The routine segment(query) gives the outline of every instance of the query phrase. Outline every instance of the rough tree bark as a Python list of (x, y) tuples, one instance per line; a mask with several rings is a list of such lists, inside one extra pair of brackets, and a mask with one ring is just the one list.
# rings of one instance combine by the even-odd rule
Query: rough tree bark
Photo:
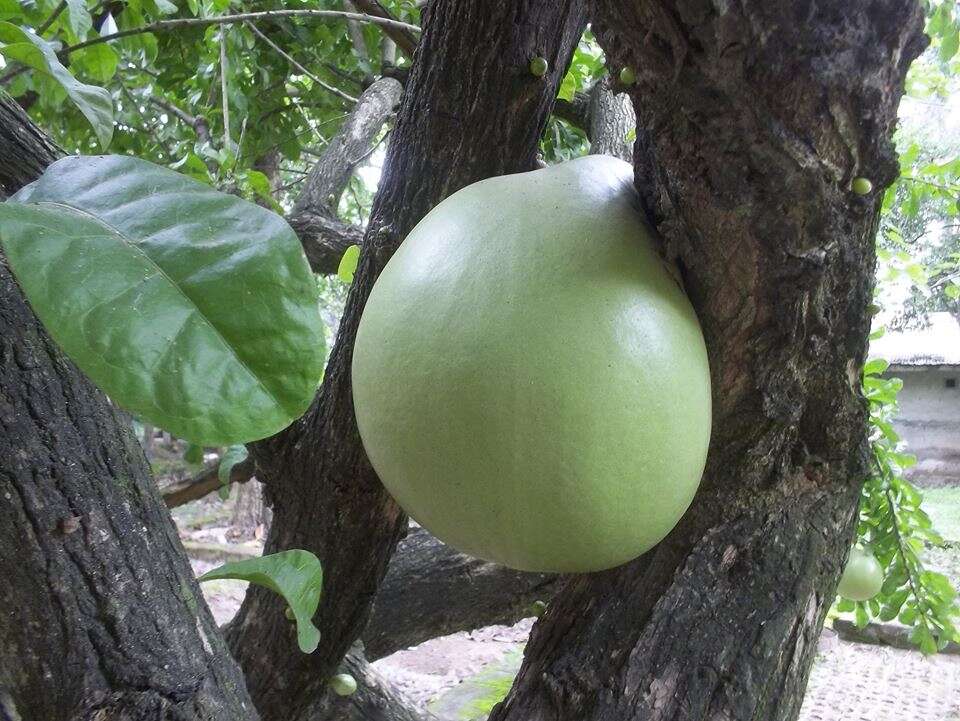
[(37, 178), (50, 163), (64, 155), (64, 151), (30, 121), (26, 113), (11, 96), (0, 90), (0, 201), (10, 196), (21, 187)]
[(630, 132), (636, 130), (636, 117), (630, 97), (624, 92), (624, 88), (615, 84), (609, 74), (597, 81), (589, 90), (577, 93), (571, 101), (557, 100), (553, 113), (582, 129), (590, 142), (590, 154), (609, 155), (629, 162), (633, 160), (633, 141), (628, 139)]
[[(631, 93), (643, 127), (651, 131), (653, 159), (636, 156), (637, 182), (655, 202), (654, 214), (667, 254), (677, 260), (708, 340), (714, 388), (714, 436), (701, 490), (682, 522), (661, 545), (634, 562), (613, 571), (571, 578), (531, 636), (522, 670), (507, 700), (490, 716), (493, 721), (760, 719), (772, 721), (797, 718), (819, 633), (854, 531), (858, 493), (866, 473), (865, 403), (859, 392), (859, 374), (866, 350), (878, 212), (882, 191), (898, 175), (891, 137), (907, 67), (924, 47), (922, 13), (913, 0), (852, 3), (751, 0), (735, 3), (640, 0), (623, 3), (604, 0), (595, 4), (594, 29), (612, 65), (637, 67), (638, 82)], [(867, 176), (878, 190), (865, 198), (850, 192), (852, 178)]]
[[(0, 254), (0, 579), (0, 718), (30, 721), (101, 721), (144, 719), (155, 721), (253, 721), (258, 717), (246, 692), (240, 670), (231, 658), (201, 594), (128, 419), (113, 409), (106, 397), (64, 358), (32, 313)], [(0, 93), (0, 174), (5, 192), (14, 192), (57, 156), (58, 150), (7, 104)]]
[(402, 92), (402, 85), (393, 78), (380, 78), (361, 94), (355, 107), (314, 165), (292, 210), (286, 219), (298, 235), (313, 269), (319, 273), (335, 273), (344, 251), (351, 245), (363, 243), (363, 230), (341, 221), (337, 216), (337, 205), (356, 165), (368, 156), (374, 140), (396, 108)]
[[(477, 179), (534, 168), (538, 141), (558, 86), (584, 24), (584, 7), (579, 0), (514, 2), (482, 0), (437, 0), (424, 15), (424, 28), (407, 85), (345, 314), (318, 399), (303, 418), (277, 437), (254, 445), (253, 451), (274, 498), (274, 520), (266, 551), (297, 547), (313, 550), (325, 564), (325, 589), (317, 619), (323, 638), (318, 651), (309, 656), (292, 653), (293, 643), (280, 601), (268, 594), (251, 589), (229, 633), (231, 648), (245, 670), (252, 695), (267, 719), (302, 719), (354, 639), (359, 635), (395, 544), (406, 529), (406, 518), (382, 487), (364, 455), (357, 433), (350, 395), (350, 365), (353, 341), (363, 304), (380, 269), (412, 226), (443, 197)], [(529, 60), (537, 54), (547, 58), (552, 70), (541, 79), (529, 74)]]

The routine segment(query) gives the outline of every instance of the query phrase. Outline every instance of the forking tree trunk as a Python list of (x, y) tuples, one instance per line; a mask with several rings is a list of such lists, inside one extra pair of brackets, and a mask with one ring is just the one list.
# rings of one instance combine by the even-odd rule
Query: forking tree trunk
[[(796, 716), (815, 639), (849, 541), (863, 463), (863, 409), (855, 391), (865, 342), (877, 195), (862, 200), (848, 192), (853, 175), (867, 175), (879, 189), (896, 174), (888, 139), (904, 71), (919, 49), (920, 11), (906, 1), (883, 0), (868, 7), (748, 2), (718, 10), (705, 3), (599, 3), (594, 24), (612, 65), (632, 64), (640, 80), (633, 93), (643, 127), (651, 132), (656, 158), (637, 155), (636, 167), (657, 167), (654, 184), (645, 172), (638, 177), (670, 254), (679, 260), (710, 345), (716, 395), (714, 443), (703, 491), (675, 534), (644, 559), (609, 573), (573, 578), (534, 633), (518, 684), (496, 719), (788, 719)], [(549, 103), (558, 76), (530, 97), (523, 74), (503, 74), (532, 49), (562, 72), (568, 10), (523, 3), (508, 14), (499, 3), (435, 3), (433, 12), (450, 23), (443, 32), (426, 27), (434, 72), (425, 63), (401, 125), (418, 155), (400, 154), (388, 170), (355, 298), (352, 324), (377, 269), (414, 220), (446, 193), (482, 176), (529, 168), (528, 139)], [(287, 533), (273, 540), (277, 549), (304, 539), (332, 554), (335, 598), (324, 598), (322, 659), (301, 659), (274, 614), (283, 607), (256, 593), (247, 604), (246, 648), (254, 679), (275, 658), (282, 667), (263, 676), (261, 693), (278, 719), (309, 708), (321, 692), (325, 674), (359, 628), (402, 521), (365, 466), (356, 442), (347, 392), (351, 328), (348, 324), (324, 397), (297, 429), (318, 444), (305, 457), (286, 433), (257, 456), (302, 471), (287, 484)], [(476, 39), (479, 27), (499, 44), (481, 58)], [(360, 532), (365, 521), (374, 523), (368, 537)], [(15, 637), (15, 629), (3, 628), (0, 637)], [(305, 460), (318, 462), (309, 478)]]
[[(859, 491), (867, 472), (866, 409), (858, 387), (869, 332), (875, 237), (882, 191), (898, 174), (891, 138), (907, 68), (924, 46), (922, 9), (912, 0), (853, 3), (748, 0), (738, 3), (601, 0), (594, 5), (593, 27), (612, 67), (636, 67), (638, 82), (631, 92), (642, 129), (651, 132), (652, 159), (638, 146), (637, 180), (651, 207), (667, 255), (677, 260), (708, 340), (714, 391), (713, 437), (703, 484), (689, 512), (665, 541), (640, 559), (609, 572), (571, 578), (534, 629), (518, 679), (506, 701), (491, 716), (492, 721), (793, 720), (799, 711), (818, 637), (854, 532)], [(849, 189), (855, 176), (870, 178), (877, 190), (863, 198)]]

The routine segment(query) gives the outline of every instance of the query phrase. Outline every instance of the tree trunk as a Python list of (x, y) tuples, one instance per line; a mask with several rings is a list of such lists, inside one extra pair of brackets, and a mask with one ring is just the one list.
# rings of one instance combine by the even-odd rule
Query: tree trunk
[[(666, 540), (642, 558), (612, 571), (571, 578), (532, 633), (522, 670), (508, 698), (491, 714), (492, 721), (796, 719), (818, 637), (854, 532), (859, 490), (867, 472), (866, 407), (858, 388), (868, 335), (878, 211), (883, 191), (899, 170), (890, 140), (907, 67), (923, 48), (921, 8), (911, 0), (882, 0), (867, 4), (748, 0), (734, 4), (604, 0), (595, 4), (594, 28), (612, 66), (637, 68), (638, 83), (631, 91), (641, 126), (651, 131), (653, 159), (636, 154), (637, 183), (649, 193), (666, 254), (677, 261), (704, 330), (710, 354), (714, 392), (713, 439), (702, 486), (690, 510)], [(877, 190), (865, 198), (850, 192), (856, 176), (870, 177)]]
[[(437, 0), (424, 15), (424, 30), (411, 70), (350, 296), (319, 397), (304, 418), (276, 437), (252, 447), (274, 502), (274, 519), (266, 552), (298, 547), (314, 551), (325, 565), (325, 588), (317, 620), (324, 640), (311, 656), (297, 655), (281, 602), (268, 593), (250, 590), (229, 634), (232, 649), (245, 670), (252, 694), (266, 719), (301, 719), (363, 626), (393, 548), (406, 529), (406, 517), (381, 486), (363, 452), (356, 429), (350, 393), (350, 368), (353, 342), (362, 308), (378, 273), (411, 227), (444, 196), (478, 179), (534, 168), (539, 138), (560, 81), (585, 22), (582, 1)], [(547, 58), (552, 70), (541, 79), (529, 74), (529, 60), (538, 54)]]
[(21, 187), (37, 178), (49, 164), (64, 155), (64, 151), (60, 148), (44, 133), (32, 123), (26, 113), (15, 100), (0, 89), (0, 200), (7, 198)]
[(236, 485), (236, 500), (227, 535), (233, 540), (249, 540), (256, 537), (263, 538), (270, 522), (271, 512), (264, 502), (262, 484), (255, 480), (250, 482)]
[(240, 721), (257, 719), (240, 674), (203, 599), (128, 419), (111, 407), (106, 397), (63, 357), (35, 319), (0, 254), (0, 579), (0, 718), (51, 721)]

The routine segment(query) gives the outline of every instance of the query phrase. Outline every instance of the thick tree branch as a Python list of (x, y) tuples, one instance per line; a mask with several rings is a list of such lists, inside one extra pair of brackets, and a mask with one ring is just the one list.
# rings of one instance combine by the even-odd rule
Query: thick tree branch
[(353, 172), (355, 165), (365, 157), (385, 122), (393, 113), (400, 100), (402, 85), (392, 78), (380, 78), (361, 94), (356, 106), (344, 121), (335, 137), (327, 144), (313, 168), (290, 214), (292, 219), (305, 212), (317, 214), (322, 212), (334, 218), (339, 199)]
[(254, 22), (292, 17), (343, 19), (376, 24), (392, 31), (402, 31), (406, 33), (420, 33), (420, 27), (381, 16), (330, 10), (275, 10), (202, 18), (183, 18), (163, 20), (101, 36), (64, 48), (60, 53), (68, 55), (83, 48), (125, 37), (147, 33), (168, 32), (191, 27), (207, 27), (215, 25), (229, 25), (250, 21)]
[(29, 119), (26, 113), (12, 97), (0, 89), (0, 200), (11, 195), (24, 185), (36, 179), (50, 163), (63, 156), (65, 152)]
[(422, 528), (412, 526), (406, 538), (399, 543), (374, 602), (369, 623), (361, 636), (367, 658), (374, 660), (441, 635), (476, 629), (495, 624), (511, 624), (531, 614), (529, 606), (536, 600), (550, 601), (559, 583), (555, 575), (517, 571), (465, 555), (442, 543)]
[[(219, 461), (206, 467), (198, 473), (190, 478), (167, 485), (162, 489), (162, 497), (167, 507), (171, 509), (201, 498), (217, 490), (222, 485), (218, 475)], [(253, 459), (249, 458), (232, 466), (229, 483), (246, 483), (254, 477), (255, 465)]]

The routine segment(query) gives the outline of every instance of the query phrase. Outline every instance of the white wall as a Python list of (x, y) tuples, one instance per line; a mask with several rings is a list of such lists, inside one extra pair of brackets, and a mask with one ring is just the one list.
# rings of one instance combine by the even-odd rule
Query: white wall
[[(899, 395), (900, 413), (894, 424), (898, 432), (908, 445), (907, 450), (918, 457), (918, 465), (908, 471), (908, 476), (916, 483), (927, 486), (960, 485), (960, 367), (907, 369), (902, 367), (891, 368), (888, 374), (903, 379), (904, 386)], [(955, 379), (955, 388), (946, 388), (947, 379)]]

